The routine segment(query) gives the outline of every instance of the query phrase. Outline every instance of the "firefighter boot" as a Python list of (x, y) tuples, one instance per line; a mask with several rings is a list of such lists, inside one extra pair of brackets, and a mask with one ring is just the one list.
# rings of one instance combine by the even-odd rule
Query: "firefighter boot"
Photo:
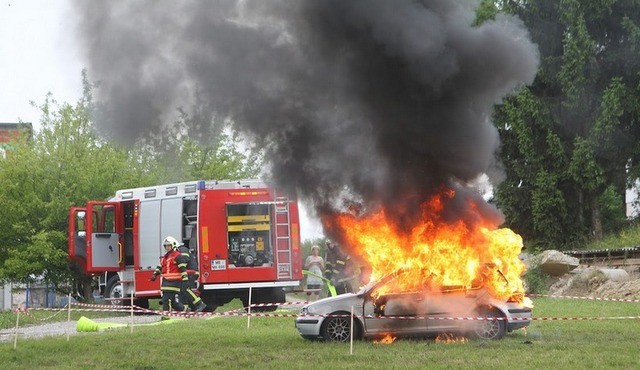
[(200, 312), (204, 311), (205, 308), (206, 310), (207, 305), (201, 300), (196, 306), (194, 310), (196, 312)]

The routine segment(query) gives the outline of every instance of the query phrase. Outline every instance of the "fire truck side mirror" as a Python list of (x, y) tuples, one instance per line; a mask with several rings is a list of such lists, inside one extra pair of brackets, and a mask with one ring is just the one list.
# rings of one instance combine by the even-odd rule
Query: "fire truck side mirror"
[(84, 220), (86, 215), (84, 211), (80, 211), (76, 213), (78, 220)]

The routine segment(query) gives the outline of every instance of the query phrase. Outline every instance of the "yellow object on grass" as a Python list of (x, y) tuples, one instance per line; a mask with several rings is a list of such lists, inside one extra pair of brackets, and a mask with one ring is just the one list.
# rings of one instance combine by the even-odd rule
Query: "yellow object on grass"
[(108, 329), (124, 327), (128, 324), (116, 323), (99, 323), (87, 318), (83, 316), (78, 320), (76, 327), (77, 332), (96, 332)]

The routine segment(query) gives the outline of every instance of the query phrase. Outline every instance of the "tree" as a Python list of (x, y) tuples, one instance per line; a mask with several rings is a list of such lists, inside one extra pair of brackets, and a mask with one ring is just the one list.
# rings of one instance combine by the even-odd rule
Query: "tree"
[(39, 108), (42, 114), (41, 128), (30, 141), (23, 137), (13, 144), (14, 149), (0, 160), (0, 202), (3, 206), (3, 216), (0, 221), (0, 281), (28, 282), (41, 277), (58, 288), (71, 280), (83, 281), (85, 297), (90, 291), (91, 277), (83, 276), (70, 265), (67, 259), (67, 217), (70, 206), (85, 204), (87, 200), (106, 199), (114, 194), (117, 189), (146, 186), (161, 183), (165, 180), (178, 181), (216, 177), (237, 178), (247, 175), (256, 175), (261, 162), (242, 151), (232, 136), (220, 136), (205, 147), (185, 137), (166, 136), (159, 141), (171, 142), (177, 159), (172, 168), (180, 168), (176, 173), (165, 169), (170, 153), (143, 141), (132, 147), (125, 147), (105, 140), (97, 134), (91, 117), (93, 112), (92, 87), (84, 74), (84, 95), (75, 106), (66, 103), (58, 104), (49, 94)]
[(125, 184), (150, 182), (153, 177), (152, 169), (145, 169), (141, 160), (132, 151), (107, 144), (93, 132), (89, 118), (90, 98), (88, 89), (75, 107), (68, 104), (58, 105), (49, 94), (39, 109), (42, 113), (41, 130), (29, 141), (22, 139), (0, 164), (0, 201), (3, 205), (4, 216), (0, 221), (0, 230), (4, 238), (0, 241), (0, 279), (25, 282), (41, 277), (55, 286), (68, 281), (72, 274), (67, 261), (66, 242), (67, 215), (70, 206), (83, 203), (88, 199), (103, 199)]
[[(611, 0), (596, 2), (572, 0), (494, 1), (495, 8), (518, 15), (529, 29), (534, 42), (538, 44), (541, 56), (541, 67), (534, 83), (496, 108), (495, 119), (502, 141), (501, 158), (505, 166), (507, 176), (496, 192), (497, 203), (504, 210), (508, 225), (542, 247), (571, 246), (583, 240), (586, 234), (600, 239), (603, 234), (620, 227), (624, 218), (624, 193), (627, 183), (626, 164), (640, 160), (638, 119), (640, 111), (640, 63), (635, 55), (640, 49), (640, 0)], [(640, 173), (640, 167), (632, 167), (632, 172)]]

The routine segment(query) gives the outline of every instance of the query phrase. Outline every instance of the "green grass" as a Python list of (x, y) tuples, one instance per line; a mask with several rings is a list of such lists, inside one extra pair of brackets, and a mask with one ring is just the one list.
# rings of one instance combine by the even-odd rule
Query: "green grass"
[[(131, 369), (220, 368), (300, 369), (389, 368), (461, 368), (524, 369), (640, 368), (640, 358), (637, 354), (637, 347), (640, 342), (640, 320), (538, 321), (534, 321), (526, 331), (519, 330), (498, 341), (470, 341), (463, 343), (442, 344), (429, 340), (401, 340), (385, 345), (364, 341), (354, 342), (353, 355), (349, 355), (349, 344), (340, 344), (308, 341), (300, 338), (293, 324), (293, 318), (263, 317), (252, 317), (249, 330), (246, 318), (217, 317), (212, 319), (188, 319), (169, 325), (139, 326), (131, 334), (128, 328), (98, 333), (84, 333), (72, 336), (68, 342), (65, 336), (34, 340), (19, 339), (17, 349), (13, 350), (13, 342), (0, 343), (0, 363), (4, 369), (42, 368)], [(534, 300), (536, 317), (591, 317), (640, 316), (640, 303), (586, 301), (540, 298)]]
[(619, 233), (605, 236), (602, 240), (597, 241), (593, 241), (585, 246), (584, 248), (579, 248), (586, 250), (609, 249), (635, 246), (640, 245), (640, 225), (633, 225), (626, 228)]

